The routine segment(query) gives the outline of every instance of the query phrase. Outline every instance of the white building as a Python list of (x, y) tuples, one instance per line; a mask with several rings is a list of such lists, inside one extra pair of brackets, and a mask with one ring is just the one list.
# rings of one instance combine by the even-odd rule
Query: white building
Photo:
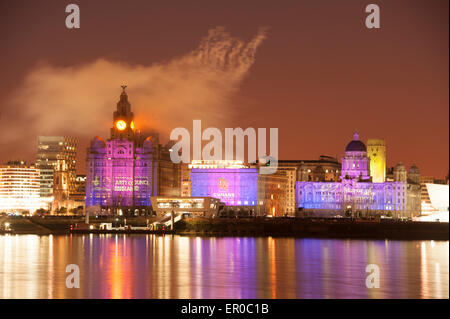
[(303, 211), (325, 216), (338, 214), (343, 212), (355, 215), (384, 214), (396, 217), (412, 217), (420, 215), (420, 174), (418, 168), (413, 165), (408, 172), (402, 163), (398, 163), (394, 170), (394, 176), (393, 181), (385, 181), (381, 183), (373, 183), (370, 171), (370, 161), (365, 144), (359, 140), (359, 135), (355, 134), (353, 139), (346, 147), (345, 154), (342, 158), (342, 165), (340, 181), (334, 182), (314, 182), (308, 181), (306, 167), (299, 167), (299, 180), (296, 186), (296, 194), (297, 208)]
[(0, 212), (9, 212), (13, 213), (22, 212), (34, 213), (38, 209), (44, 206), (41, 201), (40, 196), (40, 170), (33, 165), (28, 166), (25, 162), (10, 162), (6, 165), (0, 166)]

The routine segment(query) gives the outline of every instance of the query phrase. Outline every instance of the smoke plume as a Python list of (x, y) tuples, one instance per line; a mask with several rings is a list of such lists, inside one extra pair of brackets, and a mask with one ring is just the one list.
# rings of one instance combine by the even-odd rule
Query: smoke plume
[[(166, 138), (174, 127), (192, 127), (192, 119), (200, 119), (210, 126), (220, 126), (227, 117), (231, 115), (231, 98), (254, 63), (256, 50), (265, 38), (265, 29), (259, 30), (255, 37), (247, 42), (231, 36), (223, 27), (217, 27), (209, 31), (207, 36), (201, 40), (198, 48), (184, 55), (166, 62), (148, 65), (135, 65), (108, 60), (101, 58), (89, 63), (67, 67), (60, 67), (40, 63), (26, 77), (23, 84), (11, 96), (8, 109), (18, 110), (1, 116), (0, 123), (7, 133), (4, 137), (7, 143), (25, 145), (29, 149), (36, 150), (37, 135), (73, 135), (85, 140), (97, 135), (108, 138), (113, 114), (121, 91), (120, 85), (126, 84), (130, 102), (135, 116), (136, 127), (144, 130), (150, 129), (159, 131)], [(81, 148), (79, 152), (85, 153)]]

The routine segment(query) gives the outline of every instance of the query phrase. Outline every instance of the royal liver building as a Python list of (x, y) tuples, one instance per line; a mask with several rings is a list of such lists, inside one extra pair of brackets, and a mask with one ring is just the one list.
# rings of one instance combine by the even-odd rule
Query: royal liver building
[(305, 166), (300, 166), (296, 184), (296, 206), (305, 212), (312, 212), (316, 215), (322, 215), (337, 214), (343, 212), (355, 215), (391, 215), (395, 217), (411, 217), (419, 215), (421, 206), (420, 195), (420, 174), (418, 168), (413, 165), (408, 172), (402, 163), (398, 163), (391, 174), (386, 175), (385, 166), (385, 148), (384, 143), (374, 143), (371, 147), (369, 157), (365, 144), (359, 140), (359, 136), (356, 132), (353, 139), (346, 147), (342, 162), (340, 181), (336, 182), (314, 182), (308, 181), (308, 172)]
[(150, 136), (142, 134), (135, 130), (134, 117), (124, 85), (116, 110), (113, 114), (113, 126), (111, 130), (111, 137), (106, 141), (97, 136), (92, 141), (87, 153), (86, 206), (87, 210), (92, 212), (125, 215), (147, 214), (151, 212), (151, 205), (150, 196), (163, 195), (177, 195), (179, 191), (180, 171), (178, 165), (170, 162), (170, 146), (161, 146), (158, 142), (157, 135)]

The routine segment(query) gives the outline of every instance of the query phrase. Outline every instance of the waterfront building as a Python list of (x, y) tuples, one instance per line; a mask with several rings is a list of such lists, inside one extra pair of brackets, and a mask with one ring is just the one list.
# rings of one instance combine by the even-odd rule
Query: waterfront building
[(109, 139), (105, 141), (98, 136), (93, 139), (90, 146), (87, 150), (86, 205), (86, 210), (98, 213), (117, 214), (143, 214), (152, 213), (150, 196), (180, 196), (180, 166), (171, 161), (170, 156), (171, 144), (164, 146), (159, 144), (158, 134), (145, 135), (135, 129), (134, 115), (131, 111), (131, 105), (128, 100), (128, 96), (124, 87), (117, 105), (117, 109), (113, 114), (113, 123)]
[(78, 142), (76, 138), (67, 136), (38, 136), (38, 148), (36, 162), (36, 166), (40, 171), (40, 194), (41, 198), (46, 199), (52, 203), (54, 192), (55, 168), (58, 168), (61, 173), (64, 168), (65, 172), (63, 174), (67, 179), (66, 183), (68, 192), (69, 192), (75, 189), (76, 167), (76, 150)]
[(191, 164), (185, 163), (180, 163), (180, 168), (181, 184), (180, 182), (181, 188), (181, 196), (184, 197), (190, 197), (191, 195), (191, 191), (190, 170), (189, 165)]
[(446, 180), (437, 180), (430, 176), (421, 176), (421, 207), (422, 209), (421, 216), (416, 218), (416, 220), (421, 221), (432, 221), (449, 222), (449, 186)]
[(53, 213), (61, 213), (65, 214), (70, 213), (77, 213), (79, 214), (84, 212), (85, 202), (85, 189), (86, 175), (76, 175), (74, 186), (73, 190), (69, 190), (67, 183), (68, 179), (67, 172), (59, 162), (55, 167), (54, 190), (54, 196), (52, 208)]
[(81, 213), (84, 212), (85, 206), (86, 184), (86, 175), (82, 174), (78, 174), (76, 175), (75, 184), (75, 189), (69, 196), (69, 198), (72, 204), (72, 209), (76, 210), (77, 213)]
[[(279, 160), (277, 170), (284, 173), (287, 178), (285, 197), (285, 212), (290, 216), (295, 216), (297, 210), (296, 203), (296, 195), (295, 186), (297, 181), (303, 180), (324, 182), (325, 181), (335, 181), (339, 180), (341, 165), (339, 161), (334, 157), (325, 155), (321, 155), (318, 160)], [(303, 169), (300, 171), (300, 166)]]
[(34, 165), (28, 165), (23, 161), (12, 161), (0, 166), (0, 212), (17, 213), (21, 213), (25, 212), (31, 214), (43, 206), (43, 204), (40, 198), (40, 170)]
[(245, 168), (192, 168), (190, 173), (191, 177), (191, 195), (197, 197), (212, 197), (217, 198), (228, 206), (232, 206), (239, 208), (255, 207), (257, 204), (257, 190), (258, 172), (257, 168), (251, 168), (247, 167)]
[(257, 195), (258, 205), (256, 209), (256, 213), (258, 216), (267, 215), (278, 217), (289, 215), (287, 211), (286, 202), (289, 179), (286, 175), (286, 171), (280, 170), (273, 174), (258, 174), (257, 189)]
[[(75, 187), (75, 180), (71, 181), (69, 174), (68, 163), (64, 160), (57, 159), (56, 164), (53, 168), (54, 168), (53, 193), (53, 197), (52, 212), (67, 213), (67, 211), (73, 208), (73, 206), (69, 198), (69, 194), (74, 191)], [(70, 188), (68, 184), (72, 184)]]
[(295, 190), (295, 186), (297, 179), (297, 165), (290, 165), (282, 164), (278, 163), (277, 172), (283, 172), (286, 177), (286, 181), (285, 188), (286, 186), (284, 197), (285, 195), (285, 200), (284, 205), (285, 213), (290, 216), (295, 216), (296, 211)]
[(71, 198), (76, 201), (80, 202), (84, 206), (86, 191), (86, 175), (84, 174), (78, 174), (76, 175), (75, 186), (75, 191), (71, 194)]
[(280, 171), (274, 174), (267, 175), (263, 174), (259, 174), (258, 165), (246, 165), (242, 161), (234, 160), (212, 161), (214, 160), (203, 160), (199, 161), (194, 161), (189, 165), (190, 173), (190, 182), (191, 196), (198, 197), (210, 197), (217, 198), (226, 205), (226, 209), (236, 212), (244, 212), (251, 216), (257, 216), (271, 214), (281, 216), (285, 214), (285, 196), (287, 180), (286, 174)]
[(370, 160), (370, 174), (373, 183), (381, 183), (385, 182), (386, 178), (386, 142), (382, 139), (368, 139), (367, 144), (367, 153)]
[(354, 215), (383, 214), (404, 217), (412, 217), (420, 214), (420, 174), (418, 168), (414, 165), (407, 171), (402, 163), (397, 164), (393, 172), (393, 180), (380, 183), (373, 183), (370, 171), (370, 161), (365, 144), (359, 140), (359, 135), (355, 134), (353, 140), (348, 143), (342, 161), (340, 180), (331, 182), (322, 182), (308, 181), (305, 167), (300, 167), (300, 180), (296, 184), (296, 194), (297, 208), (302, 211), (325, 216), (335, 215), (343, 212)]
[(422, 214), (427, 215), (436, 213), (440, 211), (448, 211), (449, 194), (448, 191), (449, 187), (445, 180), (437, 180), (431, 176), (420, 176), (421, 186), (421, 200)]
[(190, 216), (208, 217), (216, 217), (220, 209), (223, 209), (224, 205), (218, 199), (210, 197), (192, 197), (152, 196), (151, 198), (152, 206), (158, 217), (166, 216), (173, 211), (177, 215), (186, 213)]
[(433, 184), (435, 179), (431, 176), (421, 176), (421, 210), (422, 214), (428, 214), (436, 211), (436, 209), (431, 203), (431, 202), (427, 187), (426, 185), (429, 184)]
[(449, 209), (449, 185), (432, 183), (427, 183), (426, 186), (429, 197), (433, 208), (437, 211), (441, 211), (446, 212), (448, 213)]
[(428, 216), (428, 220), (445, 222), (449, 223), (449, 185), (445, 184), (427, 183), (426, 186), (428, 195), (430, 199), (431, 205), (434, 209)]

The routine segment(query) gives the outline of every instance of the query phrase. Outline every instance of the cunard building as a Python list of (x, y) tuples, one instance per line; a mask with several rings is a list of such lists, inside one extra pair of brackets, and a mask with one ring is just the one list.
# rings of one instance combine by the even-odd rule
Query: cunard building
[(180, 166), (171, 162), (170, 156), (170, 146), (163, 146), (159, 144), (157, 135), (150, 136), (144, 135), (137, 131), (134, 122), (134, 116), (124, 86), (117, 105), (117, 109), (113, 114), (113, 124), (109, 139), (105, 141), (98, 136), (93, 139), (90, 146), (87, 150), (86, 205), (86, 209), (90, 212), (123, 215), (135, 215), (152, 213), (150, 196), (169, 196), (180, 195)]

